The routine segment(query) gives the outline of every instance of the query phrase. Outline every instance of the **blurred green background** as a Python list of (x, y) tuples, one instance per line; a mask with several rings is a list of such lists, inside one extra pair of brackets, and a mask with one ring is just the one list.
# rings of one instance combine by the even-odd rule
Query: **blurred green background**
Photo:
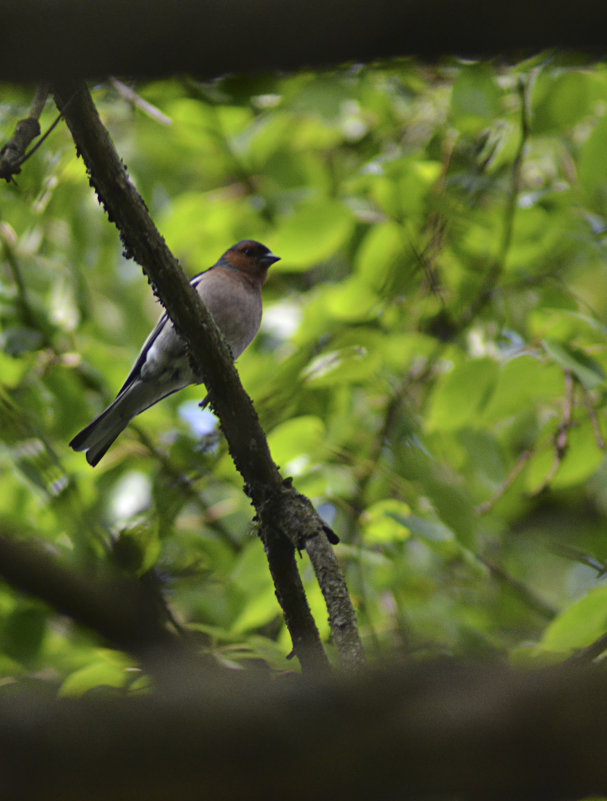
[[(317, 74), (232, 76), (205, 83), (187, 79), (133, 85), (134, 97), (118, 81), (91, 87), (103, 120), (168, 244), (191, 276), (211, 265), (226, 248), (243, 237), (259, 239), (283, 259), (269, 271), (261, 333), (237, 364), (282, 471), (314, 504), (342, 539), (336, 551), (347, 577), (368, 656), (495, 655), (516, 662), (559, 660), (607, 631), (605, 437), (607, 144), (607, 71), (604, 65), (545, 54), (517, 65), (447, 61), (431, 67), (406, 60)], [(108, 559), (107, 544), (130, 556), (123, 568), (139, 575), (156, 569), (175, 617), (225, 664), (244, 664), (252, 658), (284, 669), (290, 646), (246, 496), (212, 415), (197, 408), (205, 389), (192, 387), (147, 411), (122, 435), (95, 471), (66, 444), (117, 392), (160, 309), (138, 266), (122, 257), (118, 236), (95, 199), (65, 126), (59, 125), (12, 183), (0, 187), (0, 532), (37, 540), (77, 570), (94, 571)], [(136, 687), (143, 682), (131, 659), (37, 602), (0, 583), (0, 683), (42, 682), (68, 695), (100, 686)], [(33, 89), (1, 86), (0, 125), (4, 142), (27, 109)], [(329, 637), (322, 598), (305, 557), (299, 562), (320, 632)], [(43, 131), (57, 114), (49, 100), (42, 119)]]

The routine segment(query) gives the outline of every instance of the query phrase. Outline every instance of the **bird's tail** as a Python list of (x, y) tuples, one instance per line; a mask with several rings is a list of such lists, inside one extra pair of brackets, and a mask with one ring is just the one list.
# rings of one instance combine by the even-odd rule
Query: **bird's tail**
[(111, 445), (132, 419), (122, 413), (121, 404), (122, 397), (119, 396), (95, 419), (75, 436), (69, 444), (74, 451), (86, 451), (86, 459), (91, 466), (95, 466), (105, 454)]
[(110, 405), (94, 420), (75, 436), (69, 444), (74, 451), (86, 451), (86, 459), (91, 466), (95, 466), (100, 460), (115, 440), (135, 416), (144, 411), (166, 397), (183, 388), (187, 383), (177, 382), (160, 395), (157, 386), (153, 383), (135, 380), (124, 387)]

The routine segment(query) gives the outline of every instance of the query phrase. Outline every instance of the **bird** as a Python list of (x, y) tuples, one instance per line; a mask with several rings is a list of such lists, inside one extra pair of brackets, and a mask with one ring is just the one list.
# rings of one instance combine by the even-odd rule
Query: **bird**
[[(69, 444), (74, 451), (85, 452), (88, 463), (94, 467), (133, 418), (168, 396), (192, 384), (201, 382), (192, 369), (185, 344), (165, 312), (161, 317), (145, 341), (124, 383), (115, 398), (105, 410), (73, 438)], [(213, 266), (192, 278), (190, 283), (196, 290), (225, 338), (235, 361), (255, 337), (259, 329), (262, 315), (262, 303), (261, 290), (267, 276), (268, 268), (281, 259), (260, 242), (248, 239), (240, 241), (225, 251)]]

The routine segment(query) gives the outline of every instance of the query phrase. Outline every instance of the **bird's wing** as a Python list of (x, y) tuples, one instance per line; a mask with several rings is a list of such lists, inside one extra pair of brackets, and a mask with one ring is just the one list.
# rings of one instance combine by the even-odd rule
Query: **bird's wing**
[(144, 342), (139, 354), (130, 371), (124, 383), (117, 394), (118, 398), (138, 377), (142, 367), (146, 359), (148, 351), (168, 321), (168, 316), (165, 312), (160, 318)]
[[(116, 397), (120, 396), (138, 377), (142, 367), (146, 360), (149, 350), (169, 320), (166, 311), (160, 318), (144, 342), (138, 356), (131, 369), (124, 383), (118, 392)], [(210, 270), (205, 270), (192, 278), (189, 283), (195, 288), (201, 280)]]

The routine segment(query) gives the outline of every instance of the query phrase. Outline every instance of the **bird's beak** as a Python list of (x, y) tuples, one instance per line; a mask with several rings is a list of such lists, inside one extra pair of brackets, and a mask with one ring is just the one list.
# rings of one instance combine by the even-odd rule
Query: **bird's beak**
[(276, 262), (280, 260), (280, 257), (277, 256), (270, 252), (262, 256), (259, 260), (265, 267), (269, 267)]

